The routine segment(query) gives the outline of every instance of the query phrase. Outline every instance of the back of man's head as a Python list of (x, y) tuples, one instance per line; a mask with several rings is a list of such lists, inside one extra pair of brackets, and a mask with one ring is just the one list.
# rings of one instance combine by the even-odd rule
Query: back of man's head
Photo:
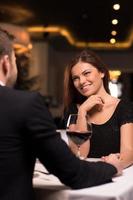
[(4, 55), (8, 55), (10, 57), (11, 54), (13, 49), (13, 41), (14, 37), (7, 32), (7, 31), (2, 29), (1, 27), (0, 30), (0, 58)]

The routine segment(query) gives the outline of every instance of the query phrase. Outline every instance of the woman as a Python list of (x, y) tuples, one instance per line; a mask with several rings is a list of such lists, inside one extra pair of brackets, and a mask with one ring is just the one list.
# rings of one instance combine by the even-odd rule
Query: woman
[[(109, 73), (105, 66), (102, 62), (100, 58), (92, 52), (88, 50), (84, 50), (73, 59), (70, 65), (66, 68), (64, 80), (64, 121), (66, 126), (67, 121), (69, 114), (74, 113), (78, 113), (82, 122), (85, 118), (87, 114), (92, 125), (93, 133), (91, 139), (87, 141), (81, 145), (80, 149), (82, 156), (95, 157), (103, 157), (103, 159), (106, 159), (108, 155), (114, 153), (118, 155), (122, 161), (125, 167), (130, 166), (133, 162), (133, 104), (127, 101), (121, 100), (110, 95), (108, 87)], [(70, 142), (70, 147), (76, 155), (77, 150), (77, 146), (72, 142)]]

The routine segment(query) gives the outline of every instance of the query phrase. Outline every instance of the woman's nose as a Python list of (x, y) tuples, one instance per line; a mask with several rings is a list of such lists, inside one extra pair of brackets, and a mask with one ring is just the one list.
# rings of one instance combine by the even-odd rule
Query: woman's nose
[(80, 84), (84, 84), (82, 83), (86, 82), (86, 78), (83, 76), (81, 76), (80, 79)]

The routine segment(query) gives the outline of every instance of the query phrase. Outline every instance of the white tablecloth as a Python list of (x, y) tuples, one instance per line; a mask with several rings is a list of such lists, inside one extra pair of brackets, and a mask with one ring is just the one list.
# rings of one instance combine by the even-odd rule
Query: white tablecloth
[(33, 181), (34, 186), (36, 194), (38, 200), (89, 200), (133, 200), (133, 166), (130, 167), (124, 170), (122, 175), (117, 177), (114, 177), (112, 183), (108, 183), (103, 185), (77, 190), (72, 190), (68, 188), (61, 183), (58, 178), (52, 175), (47, 175), (37, 171), (43, 171), (47, 173), (47, 171), (41, 164), (37, 162), (35, 169), (35, 175)]

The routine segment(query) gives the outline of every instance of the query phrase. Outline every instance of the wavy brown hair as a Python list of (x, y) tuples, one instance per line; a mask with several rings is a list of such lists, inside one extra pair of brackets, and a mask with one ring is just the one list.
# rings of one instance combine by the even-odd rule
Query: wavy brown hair
[(64, 75), (64, 108), (66, 111), (71, 103), (81, 104), (86, 98), (78, 92), (74, 86), (71, 74), (72, 67), (78, 63), (79, 62), (83, 62), (88, 63), (92, 65), (100, 72), (104, 73), (103, 82), (104, 87), (107, 92), (109, 93), (108, 83), (109, 79), (109, 72), (105, 65), (102, 61), (100, 57), (93, 52), (87, 49), (84, 50), (80, 52), (76, 57), (71, 60), (70, 64), (66, 67)]

